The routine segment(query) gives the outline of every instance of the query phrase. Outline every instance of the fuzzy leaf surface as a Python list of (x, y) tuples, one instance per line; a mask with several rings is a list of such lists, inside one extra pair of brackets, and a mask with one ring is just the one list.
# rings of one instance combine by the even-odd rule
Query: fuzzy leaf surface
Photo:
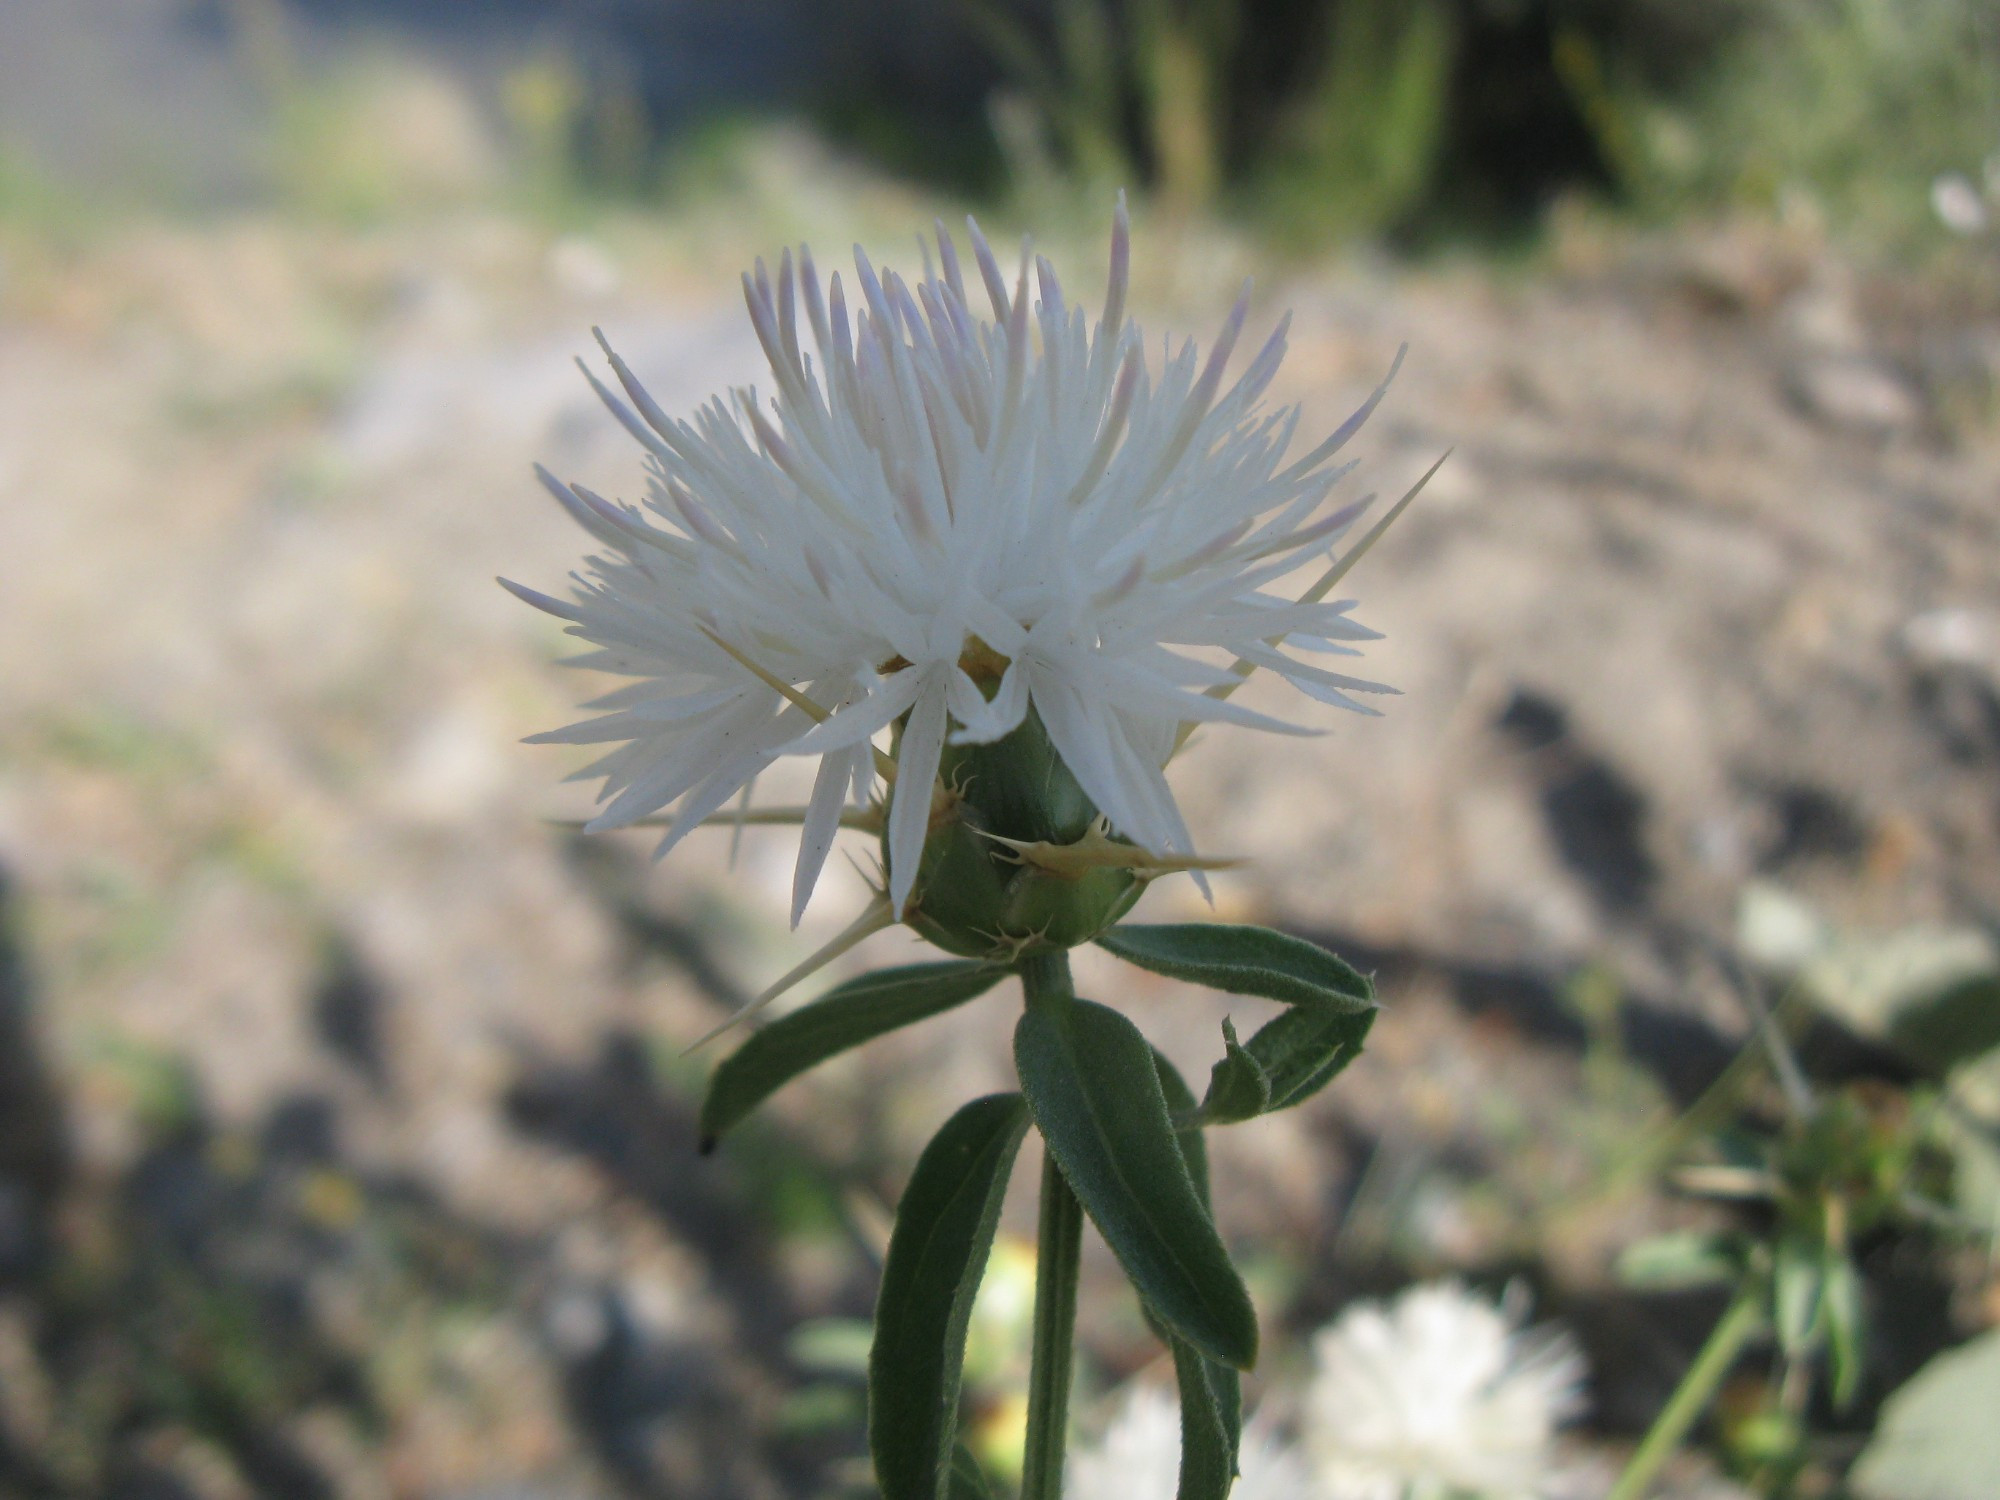
[(925, 963), (867, 974), (841, 984), (824, 996), (763, 1026), (715, 1069), (703, 1106), (700, 1123), (703, 1142), (711, 1144), (785, 1083), (831, 1057), (901, 1027), (935, 1016), (981, 995), (1010, 973), (1004, 966), (968, 961)]
[(1296, 1006), (1366, 1011), (1376, 1004), (1371, 981), (1337, 956), (1302, 938), (1257, 926), (1199, 923), (1195, 924), (1121, 924), (1098, 936), (1097, 943), (1118, 957), (1147, 970), (1230, 993), (1257, 996)]
[(1030, 1119), (1023, 1097), (1011, 1093), (982, 1097), (964, 1106), (946, 1122), (922, 1153), (898, 1209), (879, 1292), (869, 1367), (869, 1443), (883, 1500), (941, 1500), (962, 1490), (964, 1481), (956, 1476), (956, 1425), (967, 1322), (993, 1240), (1009, 1174)]
[[(1148, 1312), (1148, 1318), (1173, 1355), (1181, 1409), (1181, 1452), (1176, 1500), (1226, 1500), (1237, 1471), (1241, 1426), (1241, 1383), (1237, 1370), (1209, 1359), (1160, 1325)], [(1199, 1127), (1181, 1128), (1176, 1136), (1191, 1180), (1203, 1205), (1210, 1206), (1210, 1183), (1204, 1137)], [(1155, 1050), (1155, 1067), (1171, 1117), (1185, 1120), (1196, 1109), (1192, 1093), (1171, 1062)]]
[(1175, 1333), (1208, 1357), (1237, 1368), (1247, 1368), (1256, 1360), (1257, 1334), (1254, 1308), (1193, 1182), (1175, 1132), (1150, 1046), (1132, 1023), (1108, 1007), (1080, 1000), (1028, 1008), (1016, 1027), (1016, 1066), (1033, 1116), (1066, 1179), (1151, 1310)]
[[(1281, 1014), (1259, 1029), (1241, 1049), (1262, 1075), (1268, 1087), (1268, 1099), (1262, 1112), (1267, 1113), (1297, 1105), (1320, 1090), (1358, 1055), (1375, 1018), (1376, 1010), (1341, 1011), (1297, 1006)], [(1205, 1118), (1213, 1107), (1216, 1079), (1211, 1079), (1210, 1100), (1203, 1104)], [(1236, 1065), (1233, 1057), (1227, 1057), (1217, 1070)], [(1227, 1117), (1216, 1116), (1218, 1124)]]
[(1232, 1021), (1226, 1017), (1222, 1023), (1226, 1056), (1213, 1067), (1207, 1096), (1199, 1110), (1199, 1123), (1204, 1124), (1235, 1123), (1251, 1119), (1265, 1112), (1272, 1106), (1272, 1083), (1269, 1075), (1254, 1055), (1241, 1045)]

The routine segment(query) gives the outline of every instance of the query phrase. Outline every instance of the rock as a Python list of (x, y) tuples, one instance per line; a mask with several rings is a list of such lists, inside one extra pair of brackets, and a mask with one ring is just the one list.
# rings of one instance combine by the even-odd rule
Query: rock
[(1831, 427), (1879, 440), (1909, 433), (1920, 427), (1924, 413), (1919, 397), (1902, 377), (1879, 361), (1864, 355), (1824, 355), (1805, 358), (1791, 369), (1784, 381), (1788, 397), (1806, 414)]
[(440, 827), (471, 820), (482, 813), (506, 785), (510, 767), (504, 755), (505, 738), (493, 718), (476, 703), (460, 702), (446, 707), (419, 727), (387, 777), (387, 793), (392, 806), (411, 821)]
[(1984, 672), (2000, 683), (2000, 611), (1970, 607), (1948, 607), (1926, 611), (1907, 620), (1900, 633), (1901, 644), (1915, 663), (1928, 668), (1970, 667)]

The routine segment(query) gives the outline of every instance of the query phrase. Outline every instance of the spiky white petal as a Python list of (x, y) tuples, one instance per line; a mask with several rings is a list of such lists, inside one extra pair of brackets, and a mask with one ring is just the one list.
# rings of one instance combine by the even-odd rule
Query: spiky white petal
[(601, 703), (606, 714), (543, 738), (619, 746), (586, 770), (605, 782), (595, 829), (623, 826), (674, 807), (662, 853), (785, 756), (823, 757), (799, 854), (793, 920), (809, 899), (844, 801), (872, 792), (871, 742), (902, 719), (889, 835), (892, 907), (905, 907), (925, 833), (929, 786), (945, 744), (997, 740), (1037, 710), (1059, 752), (1120, 835), (1158, 855), (1192, 853), (1189, 834), (1163, 773), (1185, 725), (1213, 720), (1271, 731), (1309, 732), (1227, 701), (1230, 662), (1272, 670), (1318, 701), (1368, 712), (1351, 694), (1389, 690), (1298, 660), (1281, 648), (1345, 654), (1373, 634), (1346, 618), (1352, 601), (1293, 600), (1275, 590), (1288, 574), (1328, 550), (1362, 509), (1324, 510), (1340, 471), (1325, 466), (1381, 398), (1381, 390), (1306, 458), (1281, 468), (1298, 413), (1260, 406), (1286, 348), (1282, 322), (1232, 386), (1223, 381), (1248, 309), (1247, 288), (1205, 359), (1190, 340), (1150, 361), (1140, 329), (1125, 316), (1130, 232), (1120, 202), (1104, 316), (1094, 324), (1064, 297), (1051, 265), (1026, 253), (1010, 281), (974, 224), (970, 236), (992, 319), (973, 311), (955, 247), (940, 228), (938, 265), (913, 286), (856, 253), (857, 305), (838, 274), (823, 288), (808, 251), (743, 278), (752, 324), (773, 371), (773, 396), (742, 388), (682, 419), (664, 413), (607, 343), (603, 352), (624, 395), (585, 374), (646, 455), (645, 505), (616, 504), (543, 474), (544, 484), (601, 546), (567, 603), (509, 585), (595, 647), (579, 664), (635, 679)]
[(1522, 1331), (1524, 1309), (1515, 1297), (1496, 1305), (1454, 1281), (1413, 1286), (1389, 1302), (1359, 1302), (1316, 1336), (1313, 1347), (1315, 1374), (1307, 1396), (1301, 1434), (1325, 1500), (1532, 1500), (1548, 1492), (1555, 1430), (1582, 1410), (1583, 1357), (1566, 1335), (1550, 1330)]

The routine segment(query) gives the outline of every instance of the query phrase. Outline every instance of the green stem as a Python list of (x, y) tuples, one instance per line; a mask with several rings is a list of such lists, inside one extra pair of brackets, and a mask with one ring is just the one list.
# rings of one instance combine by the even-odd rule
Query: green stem
[(1045, 1155), (1041, 1188), (1037, 1281), (1021, 1500), (1061, 1500), (1068, 1407), (1074, 1356), (1074, 1331), (1082, 1225), (1082, 1209), (1051, 1155)]
[[(1074, 1332), (1083, 1214), (1078, 1201), (1051, 1154), (1045, 1154), (1041, 1185), (1036, 1292), (1021, 1500), (1061, 1500), (1070, 1388), (1074, 1361)], [(1063, 1004), (1074, 997), (1066, 953), (1023, 958), (1019, 970), (1029, 1005)]]
[(1056, 951), (1025, 956), (1020, 959), (1017, 966), (1027, 1001), (1030, 1005), (1057, 1004), (1076, 997), (1066, 952)]
[(1607, 1500), (1640, 1500), (1661, 1466), (1677, 1449), (1750, 1338), (1762, 1323), (1760, 1288), (1746, 1286), (1729, 1306), (1625, 1467)]

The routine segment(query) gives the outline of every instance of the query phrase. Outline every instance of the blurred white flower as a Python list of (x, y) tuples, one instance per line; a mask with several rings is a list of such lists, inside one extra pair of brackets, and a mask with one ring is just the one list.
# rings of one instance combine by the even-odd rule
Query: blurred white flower
[(560, 292), (579, 301), (603, 300), (616, 294), (623, 283), (619, 265), (601, 243), (585, 236), (573, 234), (561, 237), (550, 247), (547, 258), (547, 269), (551, 280)]
[[(721, 809), (782, 755), (819, 758), (794, 878), (794, 921), (809, 899), (848, 801), (866, 802), (880, 764), (872, 740), (897, 721), (895, 782), (928, 790), (945, 743), (997, 740), (1035, 709), (1062, 758), (1118, 834), (1159, 856), (1191, 854), (1191, 839), (1162, 771), (1188, 723), (1224, 721), (1267, 730), (1307, 732), (1225, 700), (1242, 673), (1266, 667), (1320, 702), (1370, 713), (1351, 694), (1391, 691), (1286, 653), (1345, 656), (1374, 634), (1347, 617), (1352, 601), (1322, 602), (1338, 569), (1300, 599), (1272, 587), (1332, 545), (1364, 508), (1323, 509), (1342, 468), (1327, 466), (1380, 400), (1382, 389), (1306, 456), (1285, 463), (1299, 412), (1260, 405), (1286, 349), (1286, 319), (1231, 386), (1222, 381), (1248, 309), (1240, 298), (1205, 359), (1190, 340), (1149, 359), (1140, 329), (1125, 317), (1130, 232), (1120, 203), (1103, 316), (1094, 323), (1066, 300), (1050, 264), (1024, 251), (1011, 285), (973, 225), (974, 266), (993, 320), (975, 314), (956, 250), (940, 228), (935, 268), (913, 285), (855, 255), (860, 304), (852, 315), (838, 274), (824, 290), (808, 251), (743, 278), (751, 319), (774, 373), (769, 405), (748, 387), (712, 401), (690, 421), (668, 416), (606, 345), (625, 399), (591, 381), (648, 457), (645, 505), (616, 503), (543, 474), (554, 497), (603, 547), (565, 602), (508, 584), (594, 647), (575, 663), (633, 680), (591, 705), (609, 712), (539, 739), (618, 746), (580, 775), (603, 778), (607, 804), (590, 828), (616, 828), (675, 806), (661, 854)], [(892, 909), (900, 915), (918, 868), (930, 798), (893, 796), (886, 835)]]
[[(1153, 1385), (1133, 1383), (1098, 1442), (1073, 1446), (1065, 1471), (1064, 1500), (1170, 1500), (1177, 1492), (1180, 1455), (1179, 1405), (1173, 1395)], [(1265, 1425), (1253, 1419), (1245, 1428), (1239, 1456), (1240, 1475), (1231, 1491), (1231, 1500), (1314, 1500), (1310, 1475), (1301, 1458)]]
[(1985, 231), (1989, 222), (1988, 208), (1978, 189), (1966, 175), (1956, 172), (1947, 172), (1936, 177), (1931, 185), (1930, 200), (1935, 215), (1944, 226), (1956, 233), (1969, 236)]
[(1529, 1500), (1542, 1494), (1553, 1464), (1551, 1441), (1558, 1426), (1581, 1412), (1586, 1365), (1570, 1338), (1554, 1330), (1521, 1331), (1524, 1310), (1511, 1295), (1498, 1307), (1454, 1281), (1412, 1287), (1388, 1303), (1359, 1302), (1315, 1337), (1315, 1373), (1307, 1398), (1302, 1437), (1324, 1500)]

